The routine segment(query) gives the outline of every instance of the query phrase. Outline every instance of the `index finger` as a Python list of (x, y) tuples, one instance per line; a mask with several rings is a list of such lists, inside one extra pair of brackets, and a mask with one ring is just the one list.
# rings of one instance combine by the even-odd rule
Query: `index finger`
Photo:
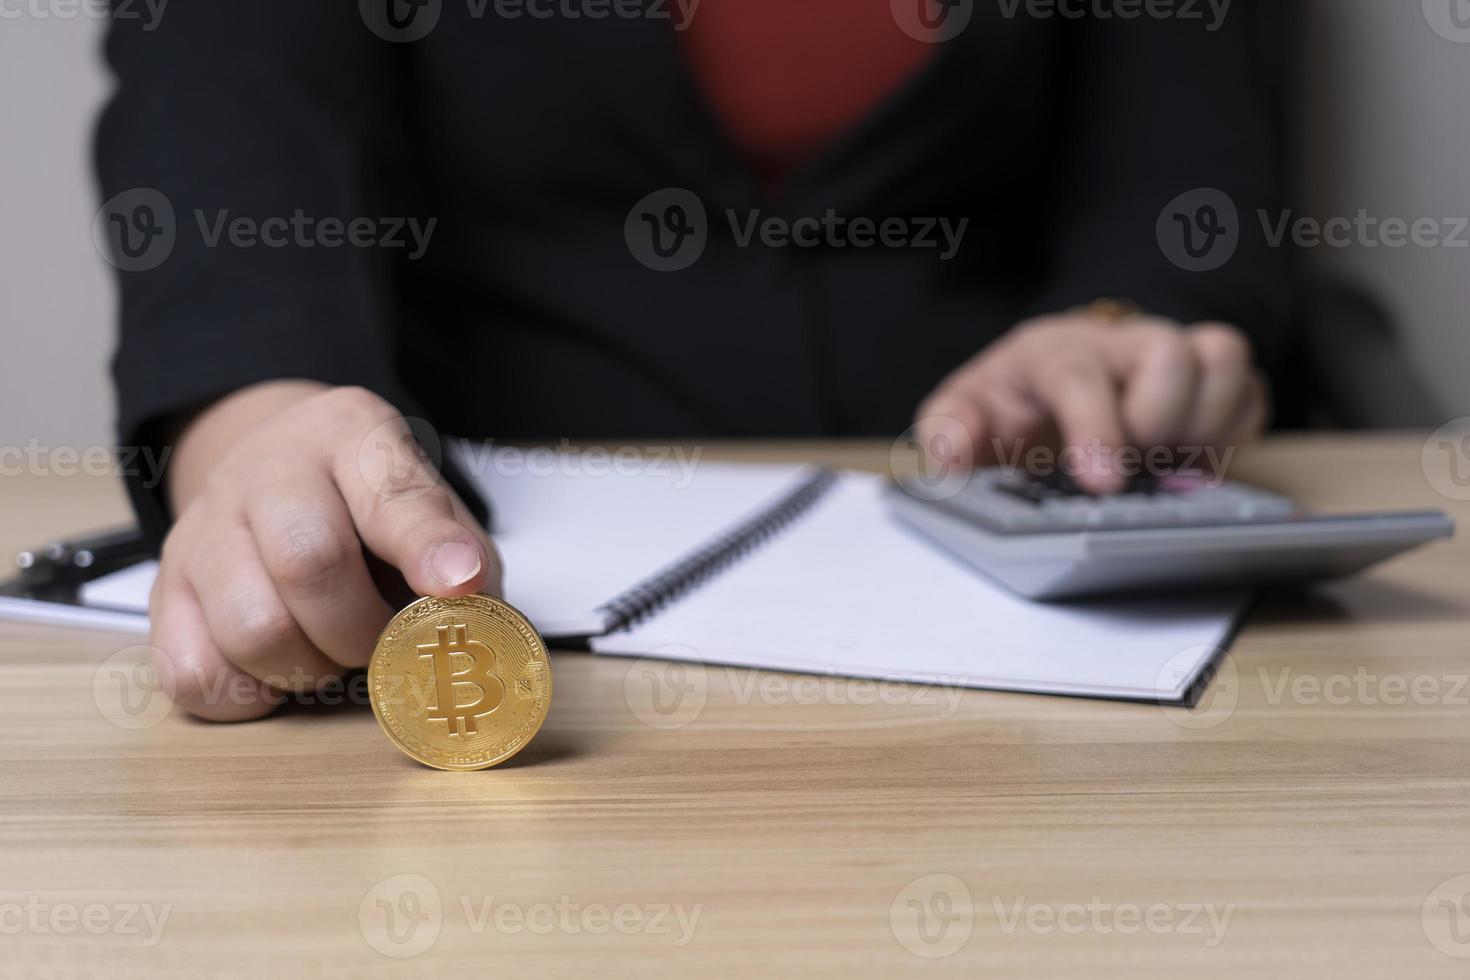
[(1076, 458), (1075, 472), (1069, 473), (1083, 489), (1093, 493), (1114, 493), (1123, 489), (1124, 479), (1116, 463), (1116, 453), (1125, 443), (1116, 380), (1105, 364), (1087, 350), (1065, 352), (1054, 350), (1033, 357), (1026, 366), (1026, 379), (1031, 393), (1050, 410), (1055, 419), (1068, 454)]

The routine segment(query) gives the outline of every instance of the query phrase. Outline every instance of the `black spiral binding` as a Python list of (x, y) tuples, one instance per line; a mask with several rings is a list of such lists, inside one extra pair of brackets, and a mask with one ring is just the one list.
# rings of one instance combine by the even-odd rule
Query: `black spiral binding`
[(667, 603), (709, 580), (762, 544), (800, 516), (830, 490), (838, 477), (834, 471), (823, 468), (775, 503), (678, 561), (668, 569), (638, 583), (600, 608), (613, 614), (609, 632), (633, 625)]

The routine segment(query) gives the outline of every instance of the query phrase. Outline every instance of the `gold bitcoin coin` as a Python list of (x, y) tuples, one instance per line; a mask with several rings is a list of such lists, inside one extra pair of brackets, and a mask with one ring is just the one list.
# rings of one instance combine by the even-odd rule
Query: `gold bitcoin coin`
[(389, 738), (407, 755), (424, 764), (445, 770), (476, 770), (494, 766), (517, 754), (535, 735), (546, 718), (552, 691), (551, 667), (545, 643), (525, 616), (507, 603), (491, 597), (474, 595), (454, 598), (427, 597), (415, 601), (394, 616), (378, 640), (367, 672), (370, 698), (377, 719)]

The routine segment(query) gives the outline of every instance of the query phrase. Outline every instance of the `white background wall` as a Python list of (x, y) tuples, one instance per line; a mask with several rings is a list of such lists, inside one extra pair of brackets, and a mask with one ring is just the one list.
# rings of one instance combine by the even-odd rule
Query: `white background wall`
[[(1319, 217), (1354, 216), (1360, 208), (1379, 218), (1470, 217), (1470, 28), (1456, 32), (1452, 41), (1431, 28), (1431, 17), (1447, 29), (1451, 7), (1458, 4), (1463, 19), (1470, 19), (1470, 0), (1307, 0), (1306, 64), (1304, 171), (1309, 210)], [(1407, 341), (1411, 357), (1450, 416), (1470, 416), (1470, 248), (1319, 249), (1315, 257), (1325, 265), (1353, 273), (1385, 299)]]
[[(90, 226), (96, 205), (90, 174), (90, 130), (107, 85), (99, 53), (100, 24), (60, 0), (0, 0), (0, 314), (3, 318), (3, 346), (0, 350), (0, 445), (90, 446), (111, 444), (111, 412), (106, 374), (114, 301), (110, 279), (92, 246)], [(1458, 3), (1470, 17), (1470, 0), (1309, 0), (1310, 115), (1307, 147), (1312, 213), (1323, 218), (1367, 209), (1378, 217), (1470, 216), (1470, 30), (1459, 43), (1432, 30), (1429, 17)], [(1470, 416), (1470, 249), (1353, 249), (1320, 251), (1320, 261), (1354, 272), (1374, 284), (1399, 318), (1415, 361), (1451, 414)]]
[(90, 128), (107, 86), (100, 60), (100, 24), (94, 19), (12, 18), (12, 2), (0, 0), (0, 91), (0, 319), (0, 445), (24, 446), (31, 437), (48, 446), (111, 445), (110, 389), (105, 367), (110, 354), (114, 303), (109, 271), (92, 246), (91, 223), (97, 205), (90, 175)]

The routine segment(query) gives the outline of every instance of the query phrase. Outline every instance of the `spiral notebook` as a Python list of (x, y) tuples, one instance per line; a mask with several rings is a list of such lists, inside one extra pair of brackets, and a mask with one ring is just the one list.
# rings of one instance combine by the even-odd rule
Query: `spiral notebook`
[[(596, 654), (644, 656), (809, 673), (1108, 698), (1182, 701), (1228, 639), (1247, 598), (1240, 594), (1131, 600), (1085, 605), (1042, 605), (1014, 596), (915, 536), (889, 518), (880, 498), (881, 478), (809, 467), (718, 464), (642, 455), (638, 464), (618, 467), (608, 458), (549, 452), (539, 459), (513, 450), (463, 446), (459, 461), (495, 506), (495, 538), (506, 566), (506, 595), (552, 640), (584, 642)], [(82, 603), (146, 630), (146, 597), (154, 569), (141, 565), (87, 584)]]

